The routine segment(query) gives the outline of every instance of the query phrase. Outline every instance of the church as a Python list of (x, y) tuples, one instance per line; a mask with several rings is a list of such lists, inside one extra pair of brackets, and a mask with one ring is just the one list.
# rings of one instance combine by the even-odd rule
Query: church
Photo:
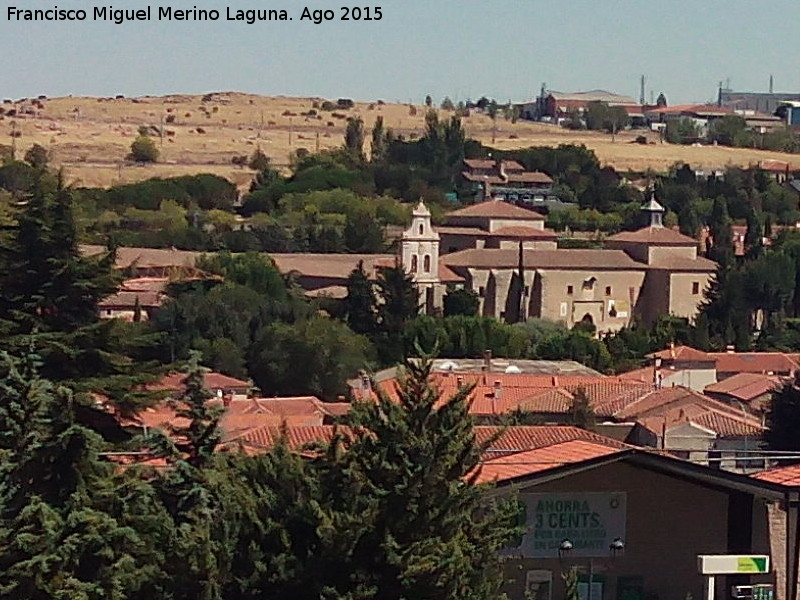
[(563, 322), (570, 327), (579, 322), (591, 322), (600, 332), (617, 331), (635, 318), (650, 323), (660, 315), (668, 314), (693, 320), (716, 269), (715, 263), (698, 255), (698, 242), (663, 225), (664, 208), (652, 199), (642, 207), (650, 223), (640, 230), (622, 232), (607, 238), (602, 249), (558, 249), (556, 233), (544, 227), (544, 216), (496, 199), (458, 209), (447, 215), (442, 226), (432, 227), (430, 212), (422, 202), (415, 207), (410, 228), (403, 233), (399, 243), (400, 262), (414, 279), (420, 291), (424, 311), (433, 315), (440, 310), (447, 287), (464, 287), (478, 294), (480, 314), (514, 322), (536, 317)]

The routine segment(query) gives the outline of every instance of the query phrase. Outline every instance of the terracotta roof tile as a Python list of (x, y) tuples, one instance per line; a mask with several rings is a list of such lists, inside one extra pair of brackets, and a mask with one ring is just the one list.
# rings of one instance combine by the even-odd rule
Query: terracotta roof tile
[(544, 216), (531, 210), (519, 207), (504, 201), (496, 200), (490, 200), (468, 206), (449, 213), (445, 217), (445, 223), (449, 217), (482, 217), (489, 218), (540, 221), (545, 220)]
[(374, 279), (377, 275), (377, 269), (382, 266), (394, 264), (396, 256), (387, 254), (328, 254), (306, 253), (274, 253), (269, 255), (280, 272), (285, 274), (296, 272), (303, 276), (345, 280), (357, 266), (359, 262), (363, 261), (365, 271), (370, 279)]
[[(204, 373), (204, 387), (209, 390), (223, 389), (242, 389), (246, 390), (253, 386), (249, 382), (237, 379), (213, 371)], [(164, 375), (160, 380), (145, 386), (148, 391), (179, 391), (184, 389), (185, 373), (175, 372)]]
[(614, 454), (621, 452), (620, 448), (600, 443), (581, 440), (572, 440), (545, 447), (507, 455), (482, 463), (474, 480), (477, 484), (501, 482), (567, 465)]
[(788, 354), (776, 352), (765, 352), (737, 353), (721, 352), (708, 354), (715, 359), (718, 373), (758, 373), (791, 374), (796, 370), (800, 369), (800, 364), (795, 356)]
[(609, 237), (606, 241), (611, 242), (640, 243), (644, 244), (662, 246), (698, 246), (698, 241), (666, 227), (646, 227), (635, 231), (624, 231)]
[(774, 390), (780, 383), (780, 378), (773, 376), (754, 373), (738, 373), (730, 377), (706, 387), (704, 391), (707, 393), (714, 393), (721, 394), (732, 397), (745, 402), (749, 402)]
[[(464, 164), (470, 168), (475, 169), (495, 169), (497, 166), (497, 161), (493, 159), (464, 159)], [(502, 165), (506, 171), (524, 171), (524, 167), (516, 161), (510, 160), (503, 160)]]
[(751, 477), (760, 480), (792, 487), (800, 486), (800, 464), (781, 466), (773, 468), (751, 475)]
[[(621, 250), (581, 249), (560, 249), (556, 250), (523, 250), (523, 267), (533, 269), (540, 268), (584, 270), (591, 270), (595, 269), (641, 271), (645, 268), (643, 264), (636, 262)], [(450, 267), (497, 268), (516, 268), (518, 264), (519, 254), (517, 249), (469, 249), (445, 255), (441, 260)]]
[(675, 360), (685, 362), (712, 362), (716, 359), (710, 354), (688, 346), (681, 345), (665, 349), (647, 355), (648, 358), (660, 358), (663, 360)]
[(493, 237), (533, 238), (543, 238), (555, 240), (558, 238), (558, 234), (554, 231), (549, 229), (538, 229), (530, 227), (518, 226), (510, 226), (497, 229), (490, 234)]

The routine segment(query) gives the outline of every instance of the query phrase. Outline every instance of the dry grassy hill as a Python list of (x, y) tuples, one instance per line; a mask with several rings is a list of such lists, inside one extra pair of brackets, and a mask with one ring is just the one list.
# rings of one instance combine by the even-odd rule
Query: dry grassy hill
[[(382, 115), (387, 126), (408, 137), (421, 134), (424, 127), (424, 107), (418, 107), (413, 117), (409, 106), (400, 104), (358, 103), (349, 111), (320, 112), (320, 118), (300, 116), (312, 108), (313, 98), (266, 97), (240, 93), (217, 93), (206, 95), (176, 95), (127, 99), (71, 97), (3, 103), (4, 111), (14, 110), (18, 114), (0, 116), (1, 132), (10, 137), (12, 130), (18, 131), (17, 146), (22, 152), (36, 142), (51, 150), (54, 163), (65, 168), (70, 181), (87, 186), (107, 186), (159, 176), (209, 172), (226, 177), (244, 188), (253, 174), (230, 164), (234, 155), (250, 155), (258, 145), (279, 165), (286, 165), (291, 152), (303, 147), (311, 151), (341, 146), (347, 116), (360, 115), (369, 130), (378, 115)], [(625, 132), (612, 141), (610, 135), (591, 132), (573, 132), (549, 125), (521, 121), (514, 124), (498, 119), (494, 133), (490, 118), (483, 115), (473, 115), (463, 121), (469, 135), (487, 144), (503, 149), (581, 142), (594, 150), (602, 162), (620, 169), (663, 170), (679, 160), (702, 166), (746, 165), (770, 158), (800, 163), (800, 158), (773, 152), (717, 147), (691, 147), (656, 144), (644, 145), (633, 143), (637, 133)], [(163, 119), (167, 134), (161, 143), (160, 164), (148, 166), (126, 164), (125, 157), (140, 125), (159, 126)]]

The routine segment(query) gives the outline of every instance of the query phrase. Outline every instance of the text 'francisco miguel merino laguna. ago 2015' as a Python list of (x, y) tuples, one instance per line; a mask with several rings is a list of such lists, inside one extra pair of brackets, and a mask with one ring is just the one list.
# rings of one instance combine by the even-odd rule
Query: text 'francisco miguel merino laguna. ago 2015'
[[(89, 9), (66, 9), (56, 6), (46, 9), (22, 9), (11, 6), (7, 10), (7, 20), (20, 22), (33, 21), (103, 21), (119, 24), (128, 22), (145, 21), (234, 21), (250, 24), (262, 21), (290, 21), (295, 19), (286, 9), (237, 9), (233, 7), (225, 7), (221, 9), (209, 9), (194, 7), (190, 9), (177, 9), (170, 6), (149, 6), (137, 9), (118, 9), (111, 6), (100, 6)], [(373, 6), (360, 7), (356, 6), (349, 7), (344, 6), (335, 11), (330, 9), (321, 10), (305, 7), (296, 15), (299, 21), (308, 21), (317, 24), (327, 21), (339, 20), (346, 21), (380, 21), (383, 16), (381, 7)]]

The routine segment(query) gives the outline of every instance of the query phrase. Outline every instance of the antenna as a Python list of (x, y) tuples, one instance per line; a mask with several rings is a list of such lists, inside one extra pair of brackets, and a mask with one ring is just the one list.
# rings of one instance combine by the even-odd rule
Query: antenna
[(773, 92), (773, 84), (774, 82), (773, 75), (770, 75), (769, 80), (769, 93), (772, 94)]

